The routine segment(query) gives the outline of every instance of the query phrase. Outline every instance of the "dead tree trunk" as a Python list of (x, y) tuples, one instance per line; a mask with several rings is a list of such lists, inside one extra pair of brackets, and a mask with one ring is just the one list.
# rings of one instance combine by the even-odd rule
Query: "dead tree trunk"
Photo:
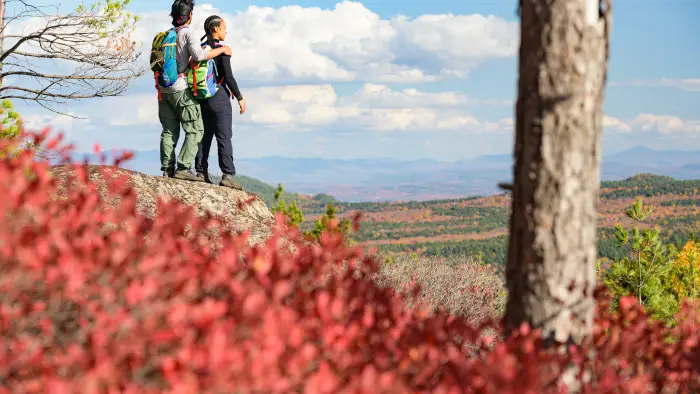
[(521, 0), (521, 40), (519, 58), (519, 79), (516, 118), (515, 158), (509, 245), (506, 269), (507, 284), (509, 291), (505, 320), (507, 330), (519, 327), (524, 322), (542, 330), (545, 338), (559, 342), (578, 341), (590, 332), (593, 321), (596, 249), (596, 206), (599, 191), (601, 126), (604, 89), (606, 80), (611, 14), (610, 0), (548, 0)]

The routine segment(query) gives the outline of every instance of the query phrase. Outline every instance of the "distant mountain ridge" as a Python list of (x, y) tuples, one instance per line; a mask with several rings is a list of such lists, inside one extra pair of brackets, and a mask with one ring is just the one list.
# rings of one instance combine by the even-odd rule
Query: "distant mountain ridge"
[[(500, 193), (497, 184), (511, 180), (513, 159), (511, 154), (495, 154), (450, 162), (431, 159), (401, 160), (386, 158), (333, 159), (313, 158), (294, 158), (278, 156), (234, 160), (239, 173), (271, 185), (282, 184), (286, 190), (307, 194), (327, 193), (343, 201), (353, 202), (366, 201), (394, 201), (446, 199)], [(700, 179), (700, 151), (655, 150), (644, 147), (637, 147), (603, 156), (601, 180), (621, 180), (640, 173), (649, 173), (670, 176), (676, 179)], [(138, 151), (134, 158), (125, 164), (127, 168), (151, 174), (159, 173), (159, 151)]]

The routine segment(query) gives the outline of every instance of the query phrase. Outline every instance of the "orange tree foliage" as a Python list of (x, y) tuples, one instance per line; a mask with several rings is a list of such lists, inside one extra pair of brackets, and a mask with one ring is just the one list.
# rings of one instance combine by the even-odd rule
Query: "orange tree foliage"
[(671, 269), (671, 285), (679, 300), (690, 299), (696, 299), (700, 298), (700, 246), (693, 240), (689, 240), (680, 252)]
[[(567, 354), (545, 350), (537, 332), (524, 327), (508, 336), (487, 336), (485, 332), (501, 333), (498, 321), (475, 327), (440, 310), (431, 315), (420, 305), (408, 308), (394, 289), (374, 286), (378, 267), (374, 258), (344, 245), (340, 233), (325, 232), (318, 243), (304, 242), (298, 231), (278, 224), (272, 237), (262, 246), (249, 247), (244, 234), (229, 238), (220, 249), (212, 249), (210, 236), (205, 230), (220, 223), (213, 217), (198, 218), (192, 209), (174, 202), (158, 204), (159, 215), (153, 220), (137, 215), (135, 193), (123, 179), (111, 179), (109, 190), (121, 200), (116, 206), (108, 205), (79, 168), (60, 199), (50, 198), (57, 190), (57, 182), (47, 174), (47, 163), (36, 161), (30, 151), (0, 161), (0, 187), (2, 191), (0, 238), (0, 393), (395, 393), (418, 392), (451, 393), (531, 393), (564, 392), (558, 377), (573, 364), (593, 379), (584, 379), (583, 392), (595, 393), (690, 392), (700, 391), (700, 354), (698, 312), (686, 308), (673, 329), (651, 322), (633, 299), (623, 298), (619, 312), (610, 315), (606, 298), (601, 296), (594, 334), (580, 347), (570, 347)], [(337, 263), (347, 261), (349, 269), (338, 270)], [(296, 246), (292, 254), (282, 239)], [(48, 147), (57, 149), (58, 141), (47, 142)]]

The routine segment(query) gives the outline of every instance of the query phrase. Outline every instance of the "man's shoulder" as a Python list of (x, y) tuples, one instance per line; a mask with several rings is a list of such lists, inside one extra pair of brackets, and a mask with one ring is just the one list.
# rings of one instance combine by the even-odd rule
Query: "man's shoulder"
[(187, 37), (189, 38), (194, 37), (195, 31), (188, 25), (184, 26), (183, 26), (176, 28), (175, 27), (176, 32), (179, 37)]

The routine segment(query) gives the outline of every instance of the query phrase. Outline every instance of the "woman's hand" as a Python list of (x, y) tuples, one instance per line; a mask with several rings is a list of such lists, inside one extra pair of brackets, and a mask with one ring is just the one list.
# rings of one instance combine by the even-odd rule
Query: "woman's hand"
[(245, 101), (242, 99), (238, 101), (240, 108), (240, 113), (241, 115), (245, 113), (247, 108)]

